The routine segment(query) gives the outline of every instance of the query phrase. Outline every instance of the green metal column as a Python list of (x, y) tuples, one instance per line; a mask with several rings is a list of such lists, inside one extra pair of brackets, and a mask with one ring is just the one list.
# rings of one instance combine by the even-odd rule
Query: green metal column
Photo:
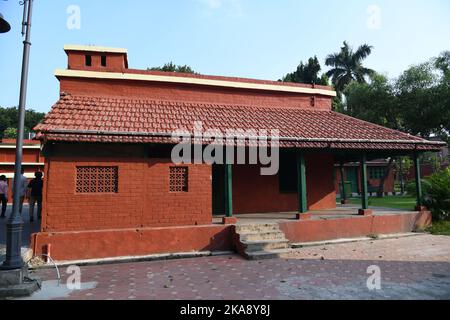
[(233, 215), (232, 200), (232, 164), (226, 164), (228, 163), (224, 164), (225, 173), (224, 180), (225, 185), (224, 187), (225, 213), (226, 217), (232, 217)]
[(299, 213), (304, 213), (308, 211), (307, 205), (307, 201), (306, 178), (306, 171), (304, 154), (299, 151), (297, 153), (297, 175), (298, 197), (298, 201), (299, 207), (298, 209)]
[(414, 160), (415, 172), (416, 191), (417, 197), (417, 206), (422, 206), (422, 194), (421, 179), (420, 166), (420, 162), (419, 157), (417, 153), (414, 153), (413, 160)]
[(341, 200), (346, 200), (345, 186), (344, 179), (344, 169), (343, 162), (340, 162), (340, 167), (341, 185), (342, 189), (341, 194)]
[(360, 167), (361, 173), (361, 191), (362, 209), (368, 209), (368, 195), (367, 176), (366, 157), (365, 153), (361, 157), (361, 169)]

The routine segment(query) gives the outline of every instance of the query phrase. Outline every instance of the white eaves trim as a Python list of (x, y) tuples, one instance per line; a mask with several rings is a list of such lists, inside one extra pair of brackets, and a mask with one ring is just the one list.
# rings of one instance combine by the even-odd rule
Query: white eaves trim
[[(7, 179), (13, 179), (14, 177), (14, 173), (9, 172), (7, 173), (2, 173), (0, 170), (0, 175), (5, 175)], [(24, 176), (29, 179), (35, 178), (34, 173), (24, 173)], [(44, 176), (44, 173), (43, 174)]]
[[(42, 162), (23, 162), (22, 165), (25, 166), (42, 166), (45, 164)], [(0, 162), (0, 166), (13, 166), (16, 164), (13, 162)]]
[[(23, 149), (40, 149), (40, 145), (25, 145), (24, 144)], [(4, 145), (0, 144), (0, 149), (15, 149), (16, 147), (16, 145)]]
[(336, 92), (331, 90), (318, 89), (301, 87), (267, 84), (244, 82), (197, 78), (174, 76), (167, 76), (144, 74), (125, 73), (105, 72), (78, 70), (57, 69), (55, 72), (55, 76), (65, 77), (88, 78), (103, 79), (126, 80), (173, 83), (194, 84), (199, 85), (223, 87), (247, 89), (263, 90), (272, 91), (322, 95), (334, 97), (336, 96)]
[(64, 45), (64, 50), (67, 51), (87, 51), (94, 52), (113, 53), (127, 53), (127, 49), (123, 48), (105, 47), (101, 46), (87, 45), (73, 45), (67, 44), (69, 45)]

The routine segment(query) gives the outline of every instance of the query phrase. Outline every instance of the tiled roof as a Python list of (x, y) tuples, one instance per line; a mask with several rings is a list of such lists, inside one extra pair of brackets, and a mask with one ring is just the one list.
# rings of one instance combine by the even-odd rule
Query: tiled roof
[(278, 106), (269, 107), (207, 104), (188, 102), (165, 101), (65, 95), (54, 105), (42, 123), (35, 128), (41, 138), (48, 140), (89, 142), (160, 143), (173, 143), (170, 134), (175, 130), (184, 128), (192, 132), (195, 121), (202, 121), (203, 130), (211, 129), (220, 130), (224, 135), (228, 129), (255, 129), (258, 136), (262, 135), (258, 130), (265, 129), (270, 136), (270, 130), (279, 130), (280, 144), (284, 147), (387, 150), (391, 149), (414, 150), (439, 150), (440, 145), (414, 136), (370, 123), (331, 111), (285, 108)]

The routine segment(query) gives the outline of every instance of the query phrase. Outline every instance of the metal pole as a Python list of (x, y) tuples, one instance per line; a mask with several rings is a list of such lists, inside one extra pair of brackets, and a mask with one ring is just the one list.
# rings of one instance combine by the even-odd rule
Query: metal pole
[(23, 143), (27, 84), (28, 77), (29, 57), (30, 48), (31, 44), (30, 39), (30, 34), (32, 14), (32, 6), (33, 0), (23, 0), (24, 12), (23, 31), (25, 31), (25, 36), (23, 53), (20, 94), (18, 110), (18, 126), (16, 144), (16, 154), (15, 163), (13, 205), (12, 213), (6, 225), (6, 260), (3, 262), (2, 269), (15, 269), (22, 268), (23, 262), (21, 255), (22, 233), (22, 219), (19, 212), (20, 193), (19, 195), (21, 175)]

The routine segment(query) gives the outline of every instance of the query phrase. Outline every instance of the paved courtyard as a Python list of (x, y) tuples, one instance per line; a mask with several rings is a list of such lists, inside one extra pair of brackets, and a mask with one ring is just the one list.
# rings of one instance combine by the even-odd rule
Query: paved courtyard
[[(235, 300), (254, 299), (450, 299), (450, 237), (426, 235), (417, 235), (412, 237), (358, 242), (301, 248), (283, 258), (257, 261), (248, 261), (236, 255), (217, 256), (187, 259), (88, 266), (81, 267), (81, 290), (69, 290), (66, 285), (68, 277), (66, 266), (61, 268), (62, 281), (58, 287), (55, 269), (42, 269), (35, 272), (44, 280), (42, 290), (31, 297), (31, 299), (227, 299)], [(381, 289), (368, 290), (367, 280), (372, 274), (367, 273), (369, 266), (379, 267)]]

